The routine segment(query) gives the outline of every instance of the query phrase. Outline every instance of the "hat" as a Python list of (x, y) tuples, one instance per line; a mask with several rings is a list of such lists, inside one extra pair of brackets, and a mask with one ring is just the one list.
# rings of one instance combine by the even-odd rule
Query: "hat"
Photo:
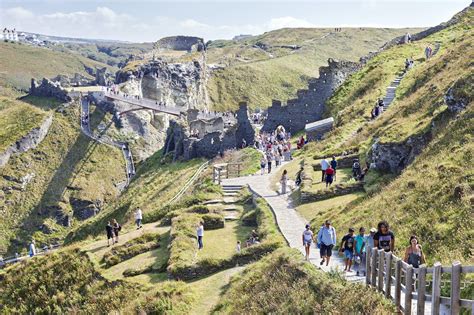
[(377, 232), (377, 229), (375, 228), (371, 228), (370, 231), (370, 232), (374, 233)]
[(305, 228), (310, 228), (310, 225), (308, 224), (306, 224)]

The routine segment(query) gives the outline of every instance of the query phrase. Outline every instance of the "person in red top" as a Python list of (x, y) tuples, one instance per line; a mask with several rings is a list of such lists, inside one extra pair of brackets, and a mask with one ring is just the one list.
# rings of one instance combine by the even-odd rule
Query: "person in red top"
[(327, 168), (325, 173), (326, 177), (326, 187), (330, 186), (333, 182), (334, 173), (336, 172), (334, 170), (330, 165), (328, 169)]

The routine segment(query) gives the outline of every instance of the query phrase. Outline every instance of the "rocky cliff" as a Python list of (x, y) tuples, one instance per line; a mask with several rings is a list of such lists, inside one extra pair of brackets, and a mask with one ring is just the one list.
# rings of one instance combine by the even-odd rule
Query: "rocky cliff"
[(7, 164), (9, 160), (11, 155), (18, 153), (25, 152), (29, 150), (37, 147), (40, 142), (44, 139), (48, 132), (53, 120), (53, 116), (48, 116), (42, 123), (39, 127), (35, 128), (16, 142), (16, 143), (9, 147), (3, 152), (0, 152), (0, 167), (1, 167)]
[(268, 116), (262, 129), (265, 131), (273, 131), (277, 126), (282, 125), (290, 132), (295, 133), (304, 129), (305, 124), (319, 120), (323, 118), (322, 116), (325, 111), (325, 102), (333, 93), (345, 80), (348, 76), (361, 68), (359, 63), (329, 59), (328, 66), (319, 68), (319, 77), (310, 81), (307, 90), (298, 90), (296, 99), (292, 99), (288, 101), (286, 106), (282, 106), (281, 101), (274, 100), (271, 107), (268, 108)]
[(31, 79), (31, 85), (30, 89), (29, 94), (34, 96), (49, 97), (53, 97), (63, 102), (68, 102), (72, 100), (68, 95), (67, 91), (63, 89), (60, 82), (55, 82), (44, 77), (40, 84), (35, 79)]

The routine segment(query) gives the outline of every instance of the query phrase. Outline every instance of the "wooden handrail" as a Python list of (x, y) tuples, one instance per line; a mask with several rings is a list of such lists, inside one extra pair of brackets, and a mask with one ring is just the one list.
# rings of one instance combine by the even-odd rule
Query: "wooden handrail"
[[(466, 282), (461, 281), (462, 274), (470, 274), (474, 273), (474, 266), (462, 266), (460, 262), (456, 261), (449, 267), (442, 267), (438, 261), (432, 268), (422, 264), (418, 269), (408, 264), (392, 253), (374, 248), (367, 252), (366, 265), (366, 285), (376, 288), (379, 291), (387, 298), (392, 299), (398, 310), (404, 314), (411, 314), (413, 310), (417, 314), (424, 314), (428, 309), (433, 314), (439, 314), (442, 306), (449, 307), (451, 314), (459, 314), (462, 308), (466, 308), (471, 311), (474, 310), (474, 300), (464, 299), (461, 298), (461, 289), (467, 283), (472, 283), (469, 280)], [(441, 296), (441, 289), (442, 283), (449, 283), (450, 287), (450, 297)], [(450, 281), (442, 280), (442, 274), (450, 274)], [(416, 308), (412, 308), (412, 300), (416, 300)], [(427, 279), (427, 275), (431, 275), (432, 279)], [(431, 292), (425, 291), (431, 287)], [(394, 293), (392, 297), (392, 288), (394, 288)], [(394, 276), (392, 273), (392, 267), (394, 270)]]

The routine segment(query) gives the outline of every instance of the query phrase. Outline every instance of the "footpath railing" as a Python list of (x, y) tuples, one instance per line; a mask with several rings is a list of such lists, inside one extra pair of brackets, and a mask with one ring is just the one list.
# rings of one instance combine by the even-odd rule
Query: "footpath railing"
[[(460, 314), (461, 309), (466, 309), (468, 313), (474, 314), (474, 300), (464, 299), (461, 298), (461, 288), (474, 285), (474, 283), (462, 280), (466, 275), (474, 273), (474, 266), (463, 266), (457, 261), (453, 263), (451, 267), (443, 267), (440, 262), (435, 263), (433, 267), (427, 267), (423, 264), (418, 268), (414, 268), (390, 252), (386, 252), (375, 248), (367, 252), (366, 267), (366, 284), (377, 289), (380, 292), (384, 294), (386, 298), (393, 300), (398, 310), (406, 314), (412, 314), (412, 302), (416, 300), (416, 314), (420, 315), (428, 313), (435, 314), (440, 314), (442, 305), (449, 310), (448, 314)], [(449, 296), (442, 296), (441, 289), (442, 285), (451, 291)]]
[(210, 161), (206, 161), (206, 162), (202, 164), (194, 174), (181, 189), (175, 196), (166, 203), (166, 205), (172, 204), (174, 202), (180, 199), (182, 196), (188, 189), (197, 179), (204, 170), (208, 167)]
[(240, 177), (240, 176), (242, 169), (241, 163), (224, 163), (220, 164), (217, 164), (213, 165), (213, 182), (214, 182), (220, 185), (221, 183), (222, 178)]
[[(29, 255), (19, 256), (21, 255), (17, 255), (12, 257), (2, 258), (0, 256), (0, 268), (4, 268), (6, 266), (10, 264), (16, 263), (27, 259), (31, 257)], [(37, 248), (35, 257), (36, 256), (44, 255), (53, 251), (61, 247), (61, 244), (55, 244), (47, 246), (38, 249)]]

